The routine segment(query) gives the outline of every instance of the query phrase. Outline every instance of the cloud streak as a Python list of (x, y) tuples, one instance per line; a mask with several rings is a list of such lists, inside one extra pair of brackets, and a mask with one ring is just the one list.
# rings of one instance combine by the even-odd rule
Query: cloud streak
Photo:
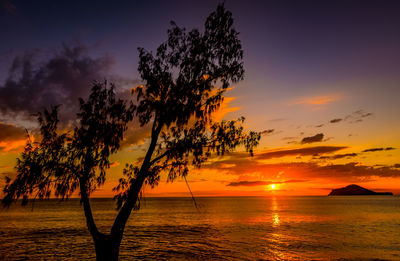
[[(364, 110), (358, 110), (342, 118), (335, 118), (329, 121), (330, 124), (335, 124), (343, 122), (352, 123), (356, 123), (363, 122), (364, 119), (373, 115), (371, 112), (364, 112)], [(324, 125), (325, 124), (320, 124), (315, 126), (317, 128), (323, 127)]]
[(331, 156), (323, 156), (317, 158), (319, 159), (321, 159), (328, 160), (326, 159), (333, 160), (345, 158), (349, 158), (358, 156), (358, 154), (356, 153), (349, 153), (345, 154), (339, 154)]
[(391, 147), (387, 147), (385, 148), (372, 148), (361, 151), (364, 152), (375, 152), (384, 151), (395, 150), (395, 148)]
[(364, 119), (364, 118), (372, 116), (373, 114), (369, 112), (364, 112), (363, 110), (359, 110), (352, 113), (353, 114), (348, 115), (344, 118), (344, 122), (345, 121), (352, 123), (362, 122)]
[(334, 102), (340, 99), (338, 95), (327, 95), (325, 96), (316, 96), (307, 98), (303, 98), (299, 99), (295, 102), (295, 104), (299, 104), (314, 105), (323, 105)]
[(245, 181), (231, 182), (225, 186), (231, 186), (235, 187), (240, 186), (258, 186), (274, 184), (294, 183), (305, 182), (306, 182), (309, 180), (289, 180), (285, 181)]
[(262, 131), (261, 134), (266, 136), (269, 135), (273, 134), (275, 131), (275, 129), (269, 129)]
[(348, 115), (343, 118), (336, 118), (331, 120), (330, 123), (334, 124), (335, 123), (343, 122), (356, 123), (361, 122), (367, 117), (369, 117), (373, 115), (373, 114), (369, 112), (365, 112), (362, 110), (358, 110)]
[(313, 136), (308, 137), (304, 137), (301, 141), (301, 144), (307, 144), (311, 143), (320, 142), (323, 140), (324, 136), (324, 134), (322, 133), (318, 133), (320, 134), (317, 134)]
[(342, 121), (344, 119), (336, 118), (331, 120), (330, 119), (330, 123), (337, 123)]
[(286, 149), (282, 149), (270, 151), (267, 151), (263, 153), (256, 154), (255, 157), (258, 159), (265, 159), (278, 158), (288, 156), (314, 156), (322, 154), (331, 153), (347, 148), (346, 146), (316, 146), (312, 147), (302, 148)]

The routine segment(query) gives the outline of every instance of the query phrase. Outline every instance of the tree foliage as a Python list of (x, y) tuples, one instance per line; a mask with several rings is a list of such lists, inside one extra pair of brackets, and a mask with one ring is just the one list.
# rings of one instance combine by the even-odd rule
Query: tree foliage
[(145, 175), (147, 183), (153, 186), (158, 182), (160, 171), (168, 172), (168, 180), (172, 181), (179, 176), (186, 176), (189, 170), (189, 165), (198, 167), (211, 156), (213, 152), (220, 154), (230, 151), (239, 145), (244, 145), (247, 151), (252, 153), (253, 147), (257, 145), (261, 134), (254, 132), (245, 133), (241, 125), (245, 118), (224, 122), (214, 122), (212, 116), (220, 107), (223, 101), (223, 95), (230, 85), (243, 79), (244, 74), (243, 61), (243, 51), (237, 32), (233, 27), (232, 14), (221, 5), (206, 20), (204, 33), (196, 29), (188, 32), (171, 21), (172, 28), (168, 31), (168, 40), (160, 45), (154, 54), (139, 47), (139, 65), (138, 69), (144, 84), (133, 89), (131, 93), (137, 97), (137, 109), (134, 114), (139, 120), (141, 125), (152, 123), (152, 131), (151, 140), (156, 144), (150, 154), (151, 158), (139, 163), (148, 167), (146, 173), (140, 173), (139, 166), (129, 165), (125, 172), (127, 178), (121, 179), (120, 184), (115, 190), (120, 192), (117, 196), (119, 207), (127, 197), (130, 183), (134, 182), (138, 174)]
[(5, 205), (10, 205), (14, 199), (22, 198), (22, 204), (26, 204), (29, 196), (40, 199), (49, 198), (53, 190), (56, 197), (69, 198), (81, 184), (88, 195), (99, 186), (105, 183), (106, 169), (110, 166), (109, 155), (118, 150), (128, 123), (132, 118), (134, 105), (128, 105), (126, 101), (116, 99), (113, 86), (107, 89), (107, 83), (94, 83), (89, 100), (80, 99), (80, 111), (77, 115), (79, 125), (71, 132), (61, 132), (57, 131), (59, 105), (36, 115), (40, 126), (41, 142), (35, 142), (30, 139), (17, 162), (16, 169), (18, 174), (12, 183), (8, 178), (4, 190), (5, 196), (1, 202)]
[[(25, 204), (30, 195), (40, 198), (48, 198), (53, 190), (56, 197), (69, 198), (78, 187), (83, 204), (89, 230), (94, 239), (97, 254), (105, 260), (116, 260), (125, 225), (132, 210), (138, 207), (141, 192), (143, 185), (156, 186), (162, 173), (166, 173), (168, 181), (172, 181), (179, 177), (186, 178), (192, 166), (198, 168), (213, 155), (222, 155), (242, 145), (251, 155), (260, 138), (260, 132), (246, 132), (243, 126), (244, 118), (228, 121), (216, 122), (213, 115), (220, 108), (224, 98), (224, 94), (231, 85), (243, 79), (244, 75), (242, 46), (233, 24), (232, 14), (221, 5), (206, 20), (203, 33), (196, 29), (188, 31), (171, 22), (171, 28), (168, 32), (168, 39), (158, 47), (155, 53), (139, 48), (139, 64), (138, 68), (143, 84), (132, 89), (135, 105), (115, 98), (113, 87), (107, 89), (107, 84), (95, 83), (88, 101), (80, 99), (80, 111), (77, 115), (79, 123), (72, 132), (57, 131), (57, 106), (38, 114), (38, 120), (41, 127), (41, 141), (28, 143), (17, 164), (18, 175), (13, 181), (9, 180), (4, 189), (5, 197), (2, 204), (8, 205), (14, 200), (22, 197)], [(109, 234), (105, 235), (98, 231), (93, 218), (88, 198), (95, 189), (104, 184), (107, 170), (110, 165), (109, 156), (118, 150), (127, 128), (127, 123), (134, 118), (138, 119), (140, 126), (151, 125), (151, 133), (148, 139), (148, 148), (142, 160), (127, 165), (118, 186), (114, 188), (119, 211)], [(104, 256), (104, 250), (112, 254)]]

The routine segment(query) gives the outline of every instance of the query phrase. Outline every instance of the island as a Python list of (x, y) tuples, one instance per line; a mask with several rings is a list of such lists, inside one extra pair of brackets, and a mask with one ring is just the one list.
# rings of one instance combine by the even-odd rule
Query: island
[(345, 196), (352, 195), (393, 195), (393, 193), (389, 192), (375, 192), (354, 184), (341, 188), (335, 189), (334, 189), (330, 192), (328, 196), (341, 195), (347, 195)]

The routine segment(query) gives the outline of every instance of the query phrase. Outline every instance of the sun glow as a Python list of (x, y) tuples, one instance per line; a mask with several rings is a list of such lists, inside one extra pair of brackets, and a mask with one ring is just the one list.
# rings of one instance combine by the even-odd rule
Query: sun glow
[(269, 185), (271, 190), (275, 190), (276, 189), (276, 185), (275, 184), (271, 184)]

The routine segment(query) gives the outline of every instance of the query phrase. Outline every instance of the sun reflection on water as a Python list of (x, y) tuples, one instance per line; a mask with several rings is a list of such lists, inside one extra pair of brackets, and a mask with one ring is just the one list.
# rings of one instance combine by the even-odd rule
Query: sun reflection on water
[(279, 221), (279, 216), (276, 212), (273, 216), (273, 225), (275, 226), (279, 226), (280, 220)]
[(285, 260), (285, 252), (281, 250), (280, 246), (283, 242), (282, 237), (282, 235), (279, 230), (280, 222), (279, 210), (280, 210), (277, 197), (275, 197), (275, 196), (271, 198), (271, 209), (272, 227), (277, 228), (273, 230), (276, 232), (270, 234), (269, 239), (270, 244), (268, 245), (268, 249), (271, 254), (278, 260)]
[(278, 202), (276, 197), (272, 197), (271, 205), (273, 226), (279, 226), (280, 220), (279, 213), (279, 209)]

